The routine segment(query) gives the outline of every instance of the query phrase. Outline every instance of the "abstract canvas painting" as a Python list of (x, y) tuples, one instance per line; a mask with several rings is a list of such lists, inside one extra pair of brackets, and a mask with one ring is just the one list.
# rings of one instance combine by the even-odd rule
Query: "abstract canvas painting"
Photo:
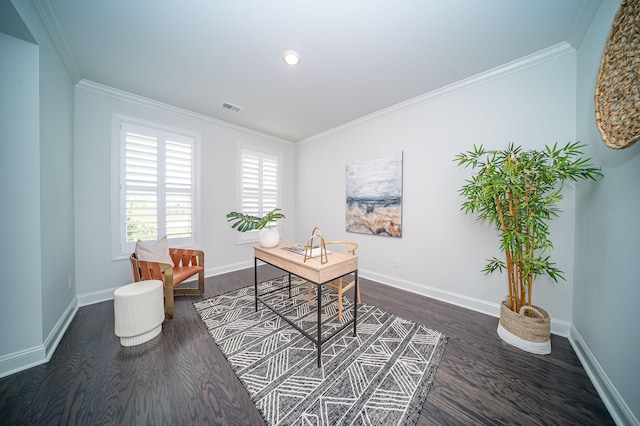
[(346, 232), (397, 237), (402, 237), (402, 182), (403, 152), (399, 152), (350, 161), (346, 163)]

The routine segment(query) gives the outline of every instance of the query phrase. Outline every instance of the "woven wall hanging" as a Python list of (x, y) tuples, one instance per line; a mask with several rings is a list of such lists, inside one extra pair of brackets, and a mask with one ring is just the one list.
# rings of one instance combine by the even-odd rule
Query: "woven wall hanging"
[(605, 144), (610, 148), (619, 149), (627, 148), (640, 139), (640, 0), (622, 0), (614, 18), (611, 30), (607, 39), (597, 79), (595, 91), (595, 102), (596, 122)]

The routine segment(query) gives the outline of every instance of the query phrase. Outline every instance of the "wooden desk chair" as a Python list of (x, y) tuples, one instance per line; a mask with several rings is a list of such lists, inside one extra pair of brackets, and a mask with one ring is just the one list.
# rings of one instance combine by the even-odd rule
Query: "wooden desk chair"
[[(130, 255), (130, 260), (132, 265), (134, 280), (136, 282), (146, 280), (162, 280), (164, 285), (165, 313), (165, 319), (172, 319), (174, 315), (174, 294), (180, 295), (191, 294), (199, 294), (204, 295), (204, 252), (199, 250), (174, 248), (169, 248), (169, 254), (175, 266), (168, 263), (145, 261), (137, 259), (135, 252)], [(173, 288), (196, 274), (198, 274), (198, 288)]]
[[(346, 277), (342, 277), (328, 283), (326, 284), (333, 289), (331, 290), (338, 293), (338, 312), (339, 320), (342, 321), (342, 309), (343, 311), (342, 301), (343, 293), (352, 288), (355, 284), (355, 277), (348, 276), (353, 280), (349, 281)], [(346, 241), (330, 241), (325, 243), (327, 250), (331, 250), (329, 246), (341, 246), (341, 250), (346, 254), (350, 254), (355, 256), (355, 253), (359, 246), (356, 242)], [(311, 298), (313, 286), (310, 282), (308, 285), (308, 303), (311, 303)], [(360, 294), (360, 286), (358, 286), (357, 296), (357, 304), (361, 303)]]

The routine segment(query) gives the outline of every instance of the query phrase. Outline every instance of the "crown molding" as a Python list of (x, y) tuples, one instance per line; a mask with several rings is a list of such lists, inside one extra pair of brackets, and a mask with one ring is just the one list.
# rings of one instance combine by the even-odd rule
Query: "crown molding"
[(209, 122), (221, 126), (275, 141), (287, 144), (294, 145), (294, 142), (268, 134), (254, 130), (218, 119), (158, 101), (128, 92), (95, 82), (83, 79), (76, 84), (76, 88), (88, 90), (151, 108), (192, 118)]
[(323, 136), (339, 131), (387, 114), (396, 111), (418, 104), (430, 101), (437, 98), (448, 95), (510, 75), (569, 54), (575, 52), (574, 48), (566, 42), (562, 42), (537, 52), (481, 73), (408, 100), (378, 111), (312, 136), (300, 141), (298, 144), (302, 144)]
[(73, 84), (77, 84), (81, 79), (81, 73), (73, 56), (55, 15), (48, 0), (32, 0), (32, 3), (39, 16), (41, 21), (59, 56)]

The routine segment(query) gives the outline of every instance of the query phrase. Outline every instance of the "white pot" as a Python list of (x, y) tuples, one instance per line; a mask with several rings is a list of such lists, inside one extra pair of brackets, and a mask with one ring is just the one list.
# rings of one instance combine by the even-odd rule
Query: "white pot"
[(544, 342), (533, 342), (523, 339), (507, 330), (499, 322), (498, 324), (497, 333), (502, 340), (511, 345), (530, 353), (537, 354), (546, 355), (551, 353), (551, 343), (550, 339)]
[(268, 248), (277, 246), (279, 242), (280, 238), (279, 232), (277, 228), (264, 228), (260, 230), (258, 239), (259, 243), (262, 247)]

